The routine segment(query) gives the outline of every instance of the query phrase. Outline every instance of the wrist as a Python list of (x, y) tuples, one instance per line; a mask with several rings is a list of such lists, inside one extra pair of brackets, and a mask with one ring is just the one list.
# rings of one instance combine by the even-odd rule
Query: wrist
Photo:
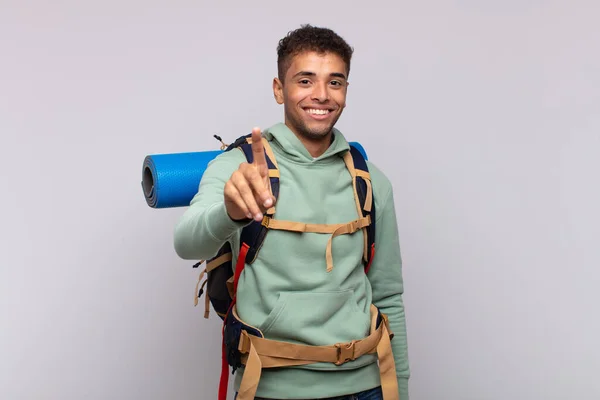
[(216, 204), (211, 208), (207, 214), (207, 221), (209, 230), (214, 238), (218, 240), (226, 240), (233, 234), (241, 228), (242, 228), (249, 224), (253, 220), (245, 219), (234, 219), (228, 212), (224, 203)]

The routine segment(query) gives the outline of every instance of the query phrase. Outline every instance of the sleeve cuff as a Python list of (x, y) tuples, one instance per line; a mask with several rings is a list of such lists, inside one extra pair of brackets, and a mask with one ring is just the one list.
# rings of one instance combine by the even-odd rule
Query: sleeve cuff
[(408, 378), (398, 378), (398, 384), (399, 396), (400, 400), (409, 400)]
[(207, 225), (210, 233), (216, 240), (223, 241), (229, 239), (235, 232), (254, 221), (249, 219), (245, 220), (237, 221), (231, 219), (227, 212), (224, 202), (221, 202), (207, 210)]

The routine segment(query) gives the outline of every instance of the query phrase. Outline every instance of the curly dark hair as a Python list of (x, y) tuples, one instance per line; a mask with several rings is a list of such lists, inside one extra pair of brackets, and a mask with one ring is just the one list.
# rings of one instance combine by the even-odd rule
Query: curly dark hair
[(347, 74), (349, 74), (352, 55), (354, 50), (346, 41), (332, 30), (328, 28), (316, 27), (306, 23), (299, 28), (288, 33), (285, 37), (280, 40), (277, 48), (278, 60), (278, 74), (279, 78), (282, 82), (294, 56), (300, 53), (308, 51), (314, 51), (322, 54), (328, 52), (334, 53), (338, 55), (344, 60), (347, 70)]

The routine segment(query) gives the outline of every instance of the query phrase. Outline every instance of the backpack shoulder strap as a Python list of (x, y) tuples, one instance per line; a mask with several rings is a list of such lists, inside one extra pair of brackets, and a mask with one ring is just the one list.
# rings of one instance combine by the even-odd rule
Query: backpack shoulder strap
[[(244, 250), (246, 263), (251, 264), (254, 262), (265, 239), (268, 229), (263, 223), (254, 221), (242, 229), (240, 240), (242, 246), (246, 247), (245, 252)], [(277, 199), (279, 195), (279, 181), (280, 175), (276, 159), (268, 141), (264, 138), (262, 138), (267, 163), (269, 170), (270, 185), (273, 196)], [(238, 139), (235, 143), (230, 146), (239, 148), (245, 155), (247, 162), (252, 163), (253, 159), (251, 133)], [(265, 212), (268, 219), (273, 217), (275, 213), (275, 205)]]
[(344, 156), (344, 160), (349, 171), (352, 177), (355, 194), (355, 198), (359, 215), (366, 217), (370, 217), (370, 224), (363, 229), (365, 240), (363, 261), (365, 266), (365, 273), (368, 273), (375, 254), (375, 232), (376, 212), (370, 173), (366, 159), (358, 148), (350, 143), (350, 149)]

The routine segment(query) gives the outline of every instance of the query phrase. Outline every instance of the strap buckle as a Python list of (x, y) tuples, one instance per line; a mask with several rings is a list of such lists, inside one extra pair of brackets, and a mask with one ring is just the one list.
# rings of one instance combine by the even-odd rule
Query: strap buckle
[(349, 343), (339, 343), (334, 345), (337, 349), (337, 360), (334, 365), (341, 365), (347, 362), (352, 361), (356, 359), (355, 354), (355, 347), (356, 341), (354, 340)]

